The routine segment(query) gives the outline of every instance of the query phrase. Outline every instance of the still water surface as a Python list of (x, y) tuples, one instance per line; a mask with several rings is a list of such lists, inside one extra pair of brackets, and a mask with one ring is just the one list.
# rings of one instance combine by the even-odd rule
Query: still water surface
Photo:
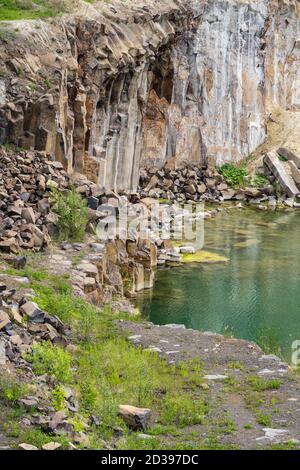
[(235, 337), (256, 341), (268, 352), (276, 352), (280, 349), (286, 360), (290, 360), (292, 342), (296, 339), (300, 339), (300, 211), (284, 212), (262, 212), (250, 210), (235, 210), (220, 214), (216, 219), (205, 221), (205, 250), (220, 254), (230, 259), (227, 263), (209, 265), (196, 263), (161, 269), (157, 271), (155, 287), (152, 291), (141, 294), (136, 301), (144, 316), (156, 324), (178, 323), (197, 330), (231, 334)]

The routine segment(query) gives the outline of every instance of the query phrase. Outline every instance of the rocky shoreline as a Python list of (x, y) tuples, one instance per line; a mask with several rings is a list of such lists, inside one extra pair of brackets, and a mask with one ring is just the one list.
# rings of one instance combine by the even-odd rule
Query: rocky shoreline
[[(279, 358), (273, 355), (267, 355), (254, 343), (207, 332), (203, 332), (187, 329), (182, 325), (171, 325), (157, 326), (148, 322), (120, 320), (118, 310), (110, 317), (119, 342), (123, 336), (135, 349), (147, 359), (159, 357), (167, 367), (164, 373), (172, 374), (175, 369), (187, 374), (187, 369), (196, 370), (197, 386), (210, 410), (207, 418), (203, 422), (182, 428), (180, 439), (192, 440), (192, 434), (197, 432), (197, 444), (192, 444), (198, 449), (200, 445), (215, 446), (217, 442), (223, 448), (259, 449), (264, 448), (299, 448), (299, 397), (300, 384), (298, 374)], [(39, 307), (34, 299), (46, 280), (37, 281), (15, 274), (2, 264), (0, 295), (1, 302), (0, 335), (0, 366), (5, 372), (0, 381), (0, 394), (3, 401), (3, 393), (13, 389), (11, 383), (17, 377), (19, 393), (14, 392), (14, 402), (8, 402), (22, 411), (18, 423), (27, 439), (21, 441), (3, 433), (3, 423), (0, 419), (0, 449), (18, 448), (22, 450), (43, 450), (95, 448), (93, 442), (95, 429), (101, 425), (101, 415), (82, 413), (82, 397), (78, 392), (78, 383), (66, 384), (62, 376), (48, 372), (42, 374), (33, 358), (40, 353), (40, 361), (44, 361), (43, 348), (53, 350), (54, 354), (64, 357), (64, 361), (73, 361), (80, 357), (82, 347), (77, 329), (69, 323)], [(173, 438), (167, 431), (161, 431), (161, 444), (154, 440), (151, 430), (158, 418), (155, 407), (140, 407), (143, 403), (119, 404), (119, 416), (143, 446), (154, 445), (156, 449), (163, 445), (174, 446), (178, 438), (179, 427)], [(106, 439), (104, 430), (100, 448), (109, 450), (120, 446), (125, 432), (123, 428), (115, 428), (112, 439)], [(54, 275), (54, 264), (47, 275), (52, 282), (57, 283), (63, 288), (63, 273), (59, 270)], [(41, 445), (32, 437), (38, 428), (43, 437)], [(100, 309), (97, 314), (105, 321), (106, 312)], [(6, 376), (9, 381), (9, 387), (2, 381)], [(5, 419), (7, 407), (1, 410)], [(163, 400), (165, 392), (159, 388)], [(93, 335), (95, 331), (87, 333)]]
[[(15, 405), (24, 410), (19, 424), (30, 432), (33, 428), (42, 432), (44, 445), (38, 445), (27, 442), (17, 442), (20, 449), (90, 448), (99, 417), (80, 413), (80, 402), (77, 391), (46, 374), (40, 375), (34, 365), (34, 354), (42, 354), (57, 349), (67, 362), (75, 360), (79, 346), (77, 328), (40, 306), (36, 299), (50, 281), (52, 290), (66, 289), (66, 301), (83, 302), (93, 307), (100, 317), (109, 307), (111, 320), (119, 331), (118, 335), (125, 335), (136, 348), (142, 348), (147, 356), (158, 355), (170, 368), (201, 359), (201, 387), (215, 408), (207, 424), (196, 427), (202, 441), (206, 442), (211, 433), (219, 432), (218, 445), (252, 448), (273, 445), (298, 446), (298, 423), (292, 417), (297, 410), (298, 377), (279, 358), (264, 355), (256, 345), (244, 341), (225, 338), (218, 335), (190, 331), (175, 325), (160, 327), (139, 322), (115, 321), (120, 312), (135, 320), (137, 313), (130, 302), (140, 290), (152, 288), (156, 266), (177, 265), (186, 256), (197, 254), (197, 245), (183, 241), (175, 244), (171, 239), (175, 229), (172, 225), (177, 219), (182, 230), (184, 217), (193, 224), (218, 215), (226, 206), (226, 201), (232, 201), (232, 207), (242, 207), (246, 203), (261, 209), (274, 209), (273, 198), (278, 206), (291, 211), (290, 194), (282, 192), (280, 197), (274, 195), (276, 178), (265, 169), (268, 184), (262, 188), (247, 187), (234, 190), (216, 169), (189, 164), (184, 168), (174, 168), (172, 159), (160, 170), (143, 171), (138, 193), (124, 194), (105, 193), (84, 177), (69, 178), (61, 166), (42, 152), (18, 152), (2, 149), (0, 157), (2, 180), (1, 220), (0, 337), (0, 361), (10, 379), (18, 376), (21, 384), (29, 386), (28, 392), (15, 398)], [(51, 199), (51, 187), (62, 193), (73, 187), (87, 202), (89, 218), (84, 242), (68, 242), (52, 243), (50, 236), (58, 233), (57, 218)], [(145, 432), (153, 426), (153, 410), (138, 407), (144, 403), (130, 403), (119, 403), (118, 415), (131, 431), (136, 418), (146, 420), (144, 426), (137, 426), (136, 432)], [(125, 238), (100, 240), (96, 237), (98, 224), (105, 227), (110, 225), (113, 210), (118, 221), (125, 206), (129, 216), (129, 229)], [(267, 407), (252, 403), (256, 387), (266, 400), (271, 400)], [(147, 239), (140, 238), (136, 221), (146, 221)], [(118, 438), (114, 436), (100, 444), (106, 449), (118, 447)], [(158, 206), (161, 213), (154, 222), (151, 218), (153, 206)], [(227, 422), (225, 432), (217, 431), (219, 420)], [(219, 406), (220, 396), (226, 403), (226, 414)], [(211, 209), (203, 208), (202, 201), (215, 203)], [(234, 394), (238, 402), (237, 408), (229, 402)], [(50, 303), (49, 308), (59, 312), (60, 307)], [(278, 416), (272, 417), (276, 407), (280, 409)], [(150, 434), (136, 439), (153, 439)], [(235, 430), (227, 433), (228, 427), (233, 426)], [(252, 398), (244, 396), (244, 388)], [(17, 445), (9, 440), (8, 447)], [(3, 449), (8, 439), (3, 437)], [(160, 236), (168, 230), (168, 237)], [(31, 261), (31, 251), (36, 252)]]
[[(52, 255), (52, 261), (59, 262), (62, 270), (71, 271), (75, 293), (95, 304), (111, 302), (114, 297), (132, 299), (142, 290), (152, 288), (154, 283), (154, 267), (181, 262), (183, 255), (196, 253), (199, 248), (193, 239), (189, 244), (184, 241), (184, 223), (189, 224), (193, 234), (205, 219), (217, 216), (230, 201), (241, 208), (246, 204), (262, 210), (298, 207), (297, 171), (300, 175), (294, 156), (287, 153), (286, 161), (280, 161), (280, 153), (266, 154), (264, 166), (258, 169), (263, 183), (260, 187), (254, 186), (255, 178), (246, 175), (239, 187), (232, 186), (216, 168), (188, 163), (179, 166), (174, 159), (169, 159), (161, 169), (145, 169), (141, 172), (139, 190), (134, 193), (114, 193), (105, 191), (82, 175), (69, 177), (60, 163), (54, 161), (44, 152), (18, 151), (1, 147), (0, 152), (0, 187), (1, 191), (0, 214), (0, 251), (6, 253), (6, 259), (25, 250), (39, 251), (52, 248), (51, 238), (58, 235), (58, 220), (52, 195), (53, 189), (63, 194), (73, 187), (87, 201), (88, 215), (86, 243), (75, 243), (63, 242)], [(120, 226), (125, 213), (126, 225)], [(295, 180), (288, 172), (292, 167)]]

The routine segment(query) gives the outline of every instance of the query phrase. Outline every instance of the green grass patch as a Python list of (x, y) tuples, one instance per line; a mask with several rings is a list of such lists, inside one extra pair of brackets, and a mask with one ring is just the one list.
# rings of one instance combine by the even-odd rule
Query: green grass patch
[(283, 451), (288, 450), (295, 450), (299, 449), (299, 444), (296, 443), (292, 441), (289, 441), (285, 443), (272, 444), (264, 449), (267, 450), (279, 450)]
[(252, 389), (258, 392), (269, 390), (277, 390), (281, 387), (282, 381), (278, 379), (265, 379), (255, 376), (249, 376), (247, 380), (248, 384), (250, 385)]
[(253, 429), (253, 425), (250, 423), (245, 424), (243, 427), (245, 428), (243, 429), (249, 430)]
[(61, 450), (68, 447), (69, 441), (68, 437), (63, 435), (57, 435), (54, 437), (44, 432), (39, 428), (29, 428), (31, 429), (24, 430), (19, 432), (18, 439), (20, 442), (24, 442), (35, 446), (41, 449), (43, 445), (54, 441), (59, 442), (62, 446)]
[(127, 435), (123, 438), (118, 441), (117, 445), (117, 449), (124, 450), (155, 450), (161, 447), (161, 441), (155, 437), (143, 438), (139, 437), (138, 433), (133, 433)]
[(230, 416), (226, 416), (224, 417), (219, 419), (216, 423), (216, 429), (219, 433), (220, 434), (225, 435), (229, 435), (235, 433), (237, 430), (236, 425), (232, 418)]
[(270, 427), (272, 427), (272, 420), (271, 416), (266, 414), (259, 411), (258, 413), (257, 411), (256, 417), (257, 423), (263, 426)]
[(237, 361), (234, 361), (230, 362), (228, 366), (230, 370), (231, 369), (236, 370), (242, 370), (240, 371), (244, 370), (244, 365), (241, 363)]
[[(170, 366), (155, 353), (145, 351), (132, 345), (117, 331), (113, 321), (116, 317), (109, 308), (100, 309), (87, 303), (83, 300), (72, 296), (69, 280), (59, 276), (55, 276), (42, 270), (38, 274), (32, 270), (35, 260), (29, 260), (29, 266), (17, 274), (28, 275), (35, 292), (35, 299), (40, 307), (52, 315), (56, 315), (72, 327), (74, 341), (76, 337), (77, 350), (72, 356), (69, 352), (47, 342), (35, 344), (32, 352), (25, 357), (32, 363), (33, 371), (38, 375), (47, 373), (55, 378), (57, 383), (50, 398), (52, 404), (56, 410), (64, 408), (64, 391), (61, 384), (68, 383), (78, 398), (80, 413), (83, 417), (94, 415), (99, 417), (100, 425), (93, 427), (89, 437), (93, 448), (101, 448), (103, 439), (116, 442), (115, 429), (121, 428), (123, 433), (122, 441), (117, 444), (117, 448), (127, 449), (140, 449), (165, 448), (167, 432), (171, 429), (177, 432), (179, 428), (203, 423), (210, 410), (205, 391), (201, 386), (203, 382), (202, 364), (200, 360), (193, 360), (189, 362)], [(142, 440), (129, 430), (118, 414), (119, 404), (126, 404), (150, 408), (152, 412), (153, 420), (147, 432), (151, 433), (151, 426), (160, 427), (161, 432), (149, 439)], [(34, 434), (29, 441), (23, 440), (39, 447), (45, 438), (43, 434)], [(123, 317), (121, 312), (117, 318)]]
[(163, 405), (163, 409), (160, 420), (162, 424), (167, 424), (167, 425), (175, 423), (178, 427), (182, 427), (190, 425), (203, 424), (205, 417), (209, 411), (209, 407), (207, 403), (204, 399), (196, 400), (191, 397), (190, 394), (182, 393), (181, 392), (180, 396), (169, 396), (164, 400)]
[(54, 16), (59, 13), (64, 11), (63, 3), (62, 1), (48, 0), (35, 0), (34, 2), (30, 0), (1, 0), (0, 15), (0, 21), (8, 21), (26, 19), (33, 19), (44, 18)]
[(0, 400), (7, 404), (12, 405), (16, 405), (19, 399), (26, 395), (28, 388), (26, 385), (20, 382), (13, 376), (8, 375), (8, 373), (4, 373), (2, 372), (0, 376)]

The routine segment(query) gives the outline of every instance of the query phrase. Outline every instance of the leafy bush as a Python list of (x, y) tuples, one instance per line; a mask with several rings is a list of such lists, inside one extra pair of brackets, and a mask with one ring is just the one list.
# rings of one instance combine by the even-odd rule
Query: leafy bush
[(244, 177), (247, 176), (247, 171), (243, 168), (237, 167), (231, 164), (227, 163), (220, 166), (218, 170), (221, 175), (223, 175), (227, 183), (233, 186), (239, 186), (243, 184)]
[(56, 411), (58, 411), (64, 409), (66, 404), (65, 401), (66, 397), (65, 390), (60, 386), (56, 386), (52, 392), (52, 405)]
[(60, 234), (60, 238), (73, 241), (79, 241), (83, 239), (88, 219), (88, 210), (86, 201), (78, 194), (74, 188), (62, 193), (54, 189), (52, 191), (52, 199), (54, 202), (54, 209), (58, 216), (58, 225)]
[(33, 371), (38, 375), (42, 375), (46, 373), (55, 377), (59, 381), (63, 383), (69, 382), (72, 376), (71, 365), (72, 358), (70, 354), (66, 351), (60, 348), (53, 346), (51, 343), (45, 342), (43, 343), (36, 343), (33, 348), (32, 353), (28, 354), (26, 358), (30, 363), (31, 361), (33, 367)]

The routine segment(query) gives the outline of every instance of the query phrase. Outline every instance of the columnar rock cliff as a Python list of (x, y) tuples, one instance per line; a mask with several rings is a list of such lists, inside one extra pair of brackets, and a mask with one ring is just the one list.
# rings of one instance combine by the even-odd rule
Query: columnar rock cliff
[(300, 34), (299, 3), (295, 0), (149, 0), (141, 2), (84, 3), (75, 1), (74, 13), (49, 22), (25, 21), (0, 24), (0, 143), (9, 143), (50, 153), (70, 171), (84, 173), (103, 188), (115, 190), (135, 190), (138, 182), (139, 170), (142, 166), (160, 166), (172, 156), (178, 164), (187, 160), (199, 163), (229, 161), (237, 161), (253, 152), (265, 139), (267, 122), (274, 109), (300, 111)]

